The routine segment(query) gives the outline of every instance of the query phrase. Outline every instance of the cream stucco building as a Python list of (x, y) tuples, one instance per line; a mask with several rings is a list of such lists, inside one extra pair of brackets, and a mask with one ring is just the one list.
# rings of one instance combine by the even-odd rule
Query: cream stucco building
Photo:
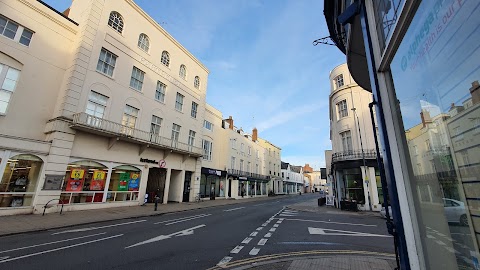
[[(64, 204), (67, 211), (73, 210), (135, 205), (143, 203), (145, 196), (150, 203), (157, 196), (161, 203), (193, 201), (198, 194), (204, 197), (238, 197), (238, 192), (230, 192), (238, 183), (227, 181), (227, 170), (232, 153), (227, 138), (236, 138), (251, 142), (237, 155), (245, 155), (244, 170), (266, 176), (265, 165), (272, 161), (265, 158), (265, 148), (254, 133), (250, 137), (227, 128), (220, 112), (205, 102), (209, 70), (137, 5), (131, 0), (73, 1), (71, 7), (61, 14), (41, 1), (27, 0), (12, 0), (0, 2), (0, 125), (0, 170), (3, 174), (0, 183), (0, 215), (27, 213), (42, 213), (44, 204)], [(255, 179), (255, 195), (265, 195), (270, 177)], [(46, 211), (57, 211), (54, 206)]]
[(342, 64), (332, 70), (329, 77), (331, 86), (330, 93), (330, 133), (332, 145), (332, 156), (331, 160), (332, 174), (335, 180), (335, 199), (337, 203), (343, 200), (355, 201), (361, 210), (373, 210), (380, 211), (382, 200), (380, 179), (376, 176), (379, 174), (376, 158), (375, 144), (373, 134), (373, 127), (369, 110), (369, 104), (372, 100), (371, 94), (360, 87), (353, 79), (346, 64)]

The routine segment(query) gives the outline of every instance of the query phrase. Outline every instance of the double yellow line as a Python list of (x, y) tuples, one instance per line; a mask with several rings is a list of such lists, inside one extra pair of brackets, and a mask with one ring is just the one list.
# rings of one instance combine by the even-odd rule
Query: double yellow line
[(220, 266), (216, 266), (206, 270), (217, 270), (239, 266), (249, 264), (255, 262), (260, 262), (270, 260), (279, 259), (287, 257), (301, 256), (308, 255), (314, 255), (343, 254), (349, 254), (379, 256), (390, 257), (394, 258), (395, 254), (388, 253), (372, 252), (367, 251), (345, 250), (314, 250), (310, 251), (304, 251), (284, 253), (276, 254), (261, 256), (234, 261)]

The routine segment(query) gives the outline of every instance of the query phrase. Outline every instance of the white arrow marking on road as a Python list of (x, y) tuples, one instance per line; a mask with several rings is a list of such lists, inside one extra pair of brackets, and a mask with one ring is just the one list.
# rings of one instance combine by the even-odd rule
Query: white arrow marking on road
[(139, 221), (135, 221), (123, 223), (109, 225), (96, 227), (92, 227), (77, 229), (68, 230), (54, 233), (52, 235), (62, 234), (67, 233), (77, 232), (81, 232), (100, 229), (111, 227), (113, 227), (131, 224), (143, 222), (148, 221), (146, 220), (137, 220)]
[(118, 234), (120, 235), (116, 235), (108, 237), (98, 239), (85, 242), (71, 245), (63, 247), (53, 249), (39, 252), (11, 258), (2, 260), (0, 260), (0, 263), (4, 263), (6, 262), (13, 261), (29, 257), (31, 257), (56, 251), (67, 249), (78, 246), (80, 246), (88, 244), (106, 240), (118, 237), (123, 236), (123, 234)]
[(146, 244), (163, 240), (168, 239), (173, 237), (182, 236), (192, 235), (194, 232), (194, 230), (203, 227), (207, 225), (203, 224), (198, 226), (197, 226), (187, 229), (177, 232), (167, 235), (161, 235), (145, 241), (144, 241), (124, 248), (126, 249)]
[(393, 236), (387, 235), (383, 235), (366, 233), (350, 231), (337, 230), (308, 227), (308, 230), (310, 234), (326, 235), (345, 236), (354, 236), (375, 237), (391, 237)]
[(253, 239), (251, 237), (249, 237), (245, 238), (241, 243), (243, 244), (247, 244)]
[(268, 239), (262, 238), (258, 243), (258, 245), (265, 245)]
[(257, 255), (259, 253), (260, 249), (258, 248), (253, 248), (249, 253), (249, 255)]
[(230, 253), (236, 254), (239, 253), (244, 246), (239, 246), (241, 245), (237, 246), (233, 249), (232, 250)]
[(231, 261), (233, 257), (232, 257), (227, 256), (223, 258), (217, 265), (217, 266), (221, 266), (220, 267), (226, 264)]
[(11, 257), (9, 256), (3, 256), (5, 257), (0, 257), (0, 261), (5, 260)]
[(271, 237), (272, 233), (268, 232), (270, 233), (265, 234), (265, 236), (263, 236), (267, 238)]
[(246, 207), (239, 207), (237, 208), (230, 209), (226, 210), (222, 210), (226, 212), (233, 211), (245, 208)]

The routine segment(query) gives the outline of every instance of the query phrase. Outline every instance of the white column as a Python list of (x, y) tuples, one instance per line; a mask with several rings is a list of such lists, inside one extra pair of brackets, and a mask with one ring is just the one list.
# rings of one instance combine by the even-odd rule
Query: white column
[(365, 169), (367, 168), (363, 166), (359, 167), (361, 168), (363, 182), (364, 194), (365, 198), (365, 202), (364, 206), (365, 210), (369, 211), (371, 210), (369, 206), (370, 202), (370, 196), (371, 198), (370, 189), (370, 184), (371, 180), (368, 174), (368, 172), (367, 170), (367, 174), (364, 173), (366, 173)]
[(170, 186), (171, 174), (171, 169), (169, 168), (167, 168), (167, 171), (165, 185), (163, 201), (163, 204), (167, 204), (168, 200), (169, 190)]
[[(102, 202), (106, 202), (108, 191), (109, 185), (111, 180), (111, 176), (113, 169), (113, 164), (111, 161), (108, 165), (108, 170), (106, 179), (105, 183), (104, 192), (102, 200)], [(143, 178), (143, 175), (142, 176)]]

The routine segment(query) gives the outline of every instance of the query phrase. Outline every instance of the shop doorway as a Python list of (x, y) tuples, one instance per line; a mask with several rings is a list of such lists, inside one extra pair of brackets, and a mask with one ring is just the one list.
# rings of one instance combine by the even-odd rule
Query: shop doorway
[(148, 197), (148, 202), (154, 202), (155, 194), (158, 193), (160, 203), (163, 202), (165, 186), (167, 170), (163, 168), (150, 168), (149, 171), (147, 184), (147, 188), (146, 192), (149, 196)]
[(184, 186), (183, 193), (183, 202), (189, 202), (190, 196), (191, 182), (192, 172), (186, 171), (185, 174)]

